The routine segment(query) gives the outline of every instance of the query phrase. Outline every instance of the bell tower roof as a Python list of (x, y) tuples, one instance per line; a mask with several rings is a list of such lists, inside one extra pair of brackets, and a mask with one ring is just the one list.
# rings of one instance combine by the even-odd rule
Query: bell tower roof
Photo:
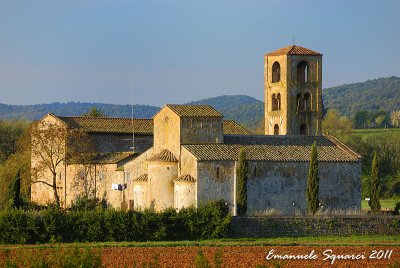
[(317, 56), (322, 56), (322, 54), (320, 53), (307, 48), (295, 45), (291, 45), (268, 53), (265, 55), (270, 56), (290, 55), (298, 55)]

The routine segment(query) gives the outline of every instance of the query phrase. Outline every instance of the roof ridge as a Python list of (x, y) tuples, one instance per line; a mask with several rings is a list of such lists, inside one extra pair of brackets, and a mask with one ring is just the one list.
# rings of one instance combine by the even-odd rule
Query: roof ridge
[[(68, 118), (91, 119), (119, 119), (128, 120), (132, 120), (132, 118), (127, 117), (101, 117), (83, 116), (72, 116), (60, 115), (50, 114), (59, 118)], [(133, 118), (135, 120), (154, 120), (151, 118)]]
[(338, 139), (332, 135), (328, 133), (327, 133), (323, 136), (325, 136), (331, 141), (339, 148), (341, 149), (345, 152), (352, 154), (360, 159), (361, 159), (361, 155), (358, 154), (350, 148), (343, 143)]
[(148, 161), (153, 161), (170, 162), (178, 162), (178, 160), (171, 151), (167, 149), (163, 149), (163, 150), (149, 158)]

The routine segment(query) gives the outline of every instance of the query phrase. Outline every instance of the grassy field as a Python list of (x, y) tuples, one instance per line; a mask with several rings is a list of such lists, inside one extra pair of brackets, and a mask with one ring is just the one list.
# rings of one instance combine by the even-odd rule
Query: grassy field
[[(397, 202), (400, 202), (400, 199), (382, 199), (384, 200), (380, 200), (381, 208), (384, 209), (394, 209), (395, 206)], [(369, 205), (367, 200), (362, 200), (361, 207), (362, 210), (366, 210), (370, 209)]]
[(359, 245), (367, 245), (371, 246), (376, 245), (396, 245), (400, 246), (400, 236), (367, 235), (363, 236), (351, 236), (347, 237), (331, 236), (303, 237), (289, 237), (271, 238), (253, 239), (249, 238), (239, 239), (223, 239), (194, 241), (181, 241), (137, 242), (114, 242), (92, 243), (74, 243), (52, 244), (30, 245), (0, 245), (0, 250), (23, 248), (35, 248), (39, 249), (54, 248), (67, 248), (71, 247), (88, 248), (126, 247), (189, 247), (194, 246), (199, 247), (204, 246), (215, 247), (238, 246), (295, 246), (299, 245), (306, 246), (317, 246), (340, 245), (352, 246)]
[(353, 130), (352, 134), (358, 136), (362, 137), (363, 141), (364, 140), (368, 137), (374, 137), (381, 136), (379, 137), (386, 136), (400, 136), (400, 128), (382, 128), (380, 129), (357, 129)]

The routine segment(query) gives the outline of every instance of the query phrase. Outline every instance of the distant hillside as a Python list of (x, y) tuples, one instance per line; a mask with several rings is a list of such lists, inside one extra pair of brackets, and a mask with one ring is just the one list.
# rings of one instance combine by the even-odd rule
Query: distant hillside
[[(31, 105), (12, 105), (0, 104), (0, 118), (9, 119), (13, 119), (24, 118), (30, 120), (37, 120), (49, 113), (53, 113), (57, 115), (74, 116), (79, 116), (89, 111), (92, 107), (96, 107), (102, 110), (107, 116), (114, 117), (131, 117), (131, 105), (117, 105), (97, 103), (80, 103), (70, 102), (68, 103), (58, 103)], [(227, 95), (186, 103), (194, 105), (199, 104), (212, 106), (224, 114), (225, 119), (232, 119), (249, 128), (254, 129), (257, 125), (259, 121), (263, 116), (263, 102), (251, 97), (244, 95)], [(134, 105), (134, 116), (142, 118), (151, 118), (154, 114), (158, 112), (160, 108), (155, 106), (139, 105)]]
[(323, 92), (324, 108), (335, 108), (341, 111), (341, 113), (352, 117), (356, 112), (362, 110), (375, 111), (382, 109), (389, 112), (396, 110), (400, 110), (400, 78), (392, 76), (393, 77), (375, 79), (359, 83), (348, 84), (336, 87), (324, 89)]
[[(388, 77), (357, 83), (328, 88), (323, 90), (324, 108), (338, 108), (342, 114), (353, 116), (358, 110), (364, 110), (375, 111), (381, 109), (388, 111), (400, 110), (400, 77)], [(105, 112), (110, 117), (131, 117), (131, 107), (128, 105), (116, 105), (96, 103), (79, 103), (71, 102), (69, 103), (57, 103), (34, 105), (12, 105), (0, 104), (0, 118), (7, 118), (11, 119), (24, 118), (31, 120), (36, 120), (50, 112), (60, 115), (81, 115), (89, 111), (91, 107), (95, 106)], [(222, 113), (226, 119), (232, 119), (250, 129), (256, 129), (260, 124), (264, 116), (264, 103), (257, 99), (244, 95), (225, 95), (217, 97), (190, 102), (186, 104), (194, 104), (211, 105)], [(151, 118), (160, 108), (155, 106), (141, 105), (135, 105), (134, 111), (135, 117), (146, 118)]]
[[(53, 113), (57, 115), (72, 116), (79, 116), (89, 111), (92, 107), (96, 107), (102, 110), (107, 116), (114, 117), (131, 117), (131, 105), (119, 105), (96, 103), (82, 103), (70, 102), (68, 103), (56, 103), (32, 105), (12, 105), (0, 104), (0, 118), (9, 119), (15, 119), (22, 118), (30, 120), (37, 120), (39, 119), (48, 113)], [(134, 113), (135, 117), (144, 118), (151, 118), (160, 108), (155, 106), (141, 105), (134, 105)]]
[(223, 96), (196, 101), (194, 101), (187, 104), (200, 105), (208, 105), (212, 106), (223, 114), (225, 119), (231, 119), (243, 125), (252, 130), (256, 129), (263, 117), (264, 113), (264, 103), (261, 101), (252, 97), (245, 95), (223, 95)]

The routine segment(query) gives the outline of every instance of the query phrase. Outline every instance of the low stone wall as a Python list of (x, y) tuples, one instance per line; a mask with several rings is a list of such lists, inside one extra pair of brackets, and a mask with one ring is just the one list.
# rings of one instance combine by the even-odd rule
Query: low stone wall
[(327, 235), (341, 236), (362, 235), (400, 235), (400, 216), (378, 216), (374, 217), (362, 216), (349, 216), (335, 217), (317, 216), (313, 217), (309, 216), (301, 217), (234, 217), (231, 226), (231, 237), (236, 238), (253, 238), (276, 237), (322, 236)]

